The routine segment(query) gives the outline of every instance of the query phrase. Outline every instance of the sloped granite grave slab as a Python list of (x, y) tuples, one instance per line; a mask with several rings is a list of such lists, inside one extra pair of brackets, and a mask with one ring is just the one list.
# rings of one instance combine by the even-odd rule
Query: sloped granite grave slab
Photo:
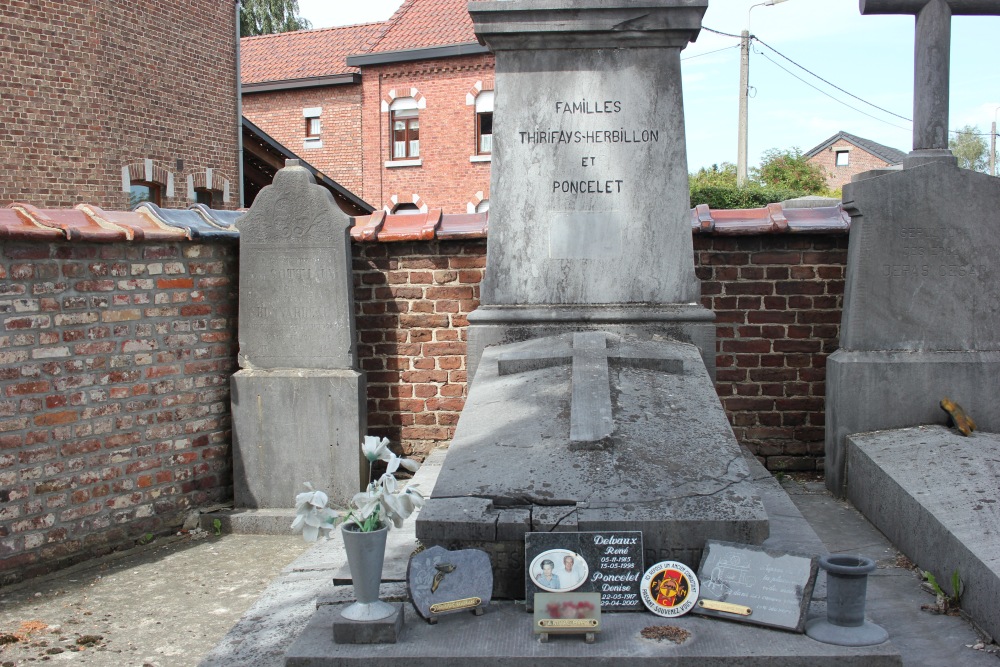
[(524, 596), (524, 533), (531, 531), (643, 531), (645, 565), (672, 558), (696, 568), (706, 539), (760, 544), (768, 535), (767, 516), (750, 480), (750, 473), (695, 345), (665, 340), (646, 340), (600, 332), (573, 333), (488, 348), (484, 354), (434, 492), (417, 520), (417, 536), (424, 545), (482, 549), (489, 553), (494, 569), (494, 595), (516, 599)]

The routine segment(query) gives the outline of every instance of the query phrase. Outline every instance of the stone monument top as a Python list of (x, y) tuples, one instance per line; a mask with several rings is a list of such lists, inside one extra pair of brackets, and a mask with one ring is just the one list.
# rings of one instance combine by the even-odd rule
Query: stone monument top
[(916, 16), (914, 79), (913, 150), (904, 161), (904, 167), (918, 166), (930, 161), (956, 162), (948, 144), (949, 74), (952, 15), (1000, 15), (1000, 0), (860, 0), (861, 15), (890, 14), (906, 14)]

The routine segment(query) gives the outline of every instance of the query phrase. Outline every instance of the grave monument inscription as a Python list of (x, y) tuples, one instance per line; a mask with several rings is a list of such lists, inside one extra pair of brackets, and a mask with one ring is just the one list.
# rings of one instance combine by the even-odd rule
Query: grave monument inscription
[(524, 536), (531, 531), (642, 531), (645, 565), (672, 558), (697, 566), (705, 539), (759, 543), (769, 534), (766, 514), (713, 385), (714, 331), (712, 314), (700, 306), (690, 230), (679, 53), (697, 35), (707, 1), (651, 0), (640, 3), (583, 0), (562, 5), (542, 0), (470, 3), (477, 34), (496, 54), (496, 99), (490, 233), (481, 308), (470, 315), (470, 393), (434, 492), (416, 522), (422, 544), (484, 549), (494, 563), (496, 596), (520, 599), (525, 585)]

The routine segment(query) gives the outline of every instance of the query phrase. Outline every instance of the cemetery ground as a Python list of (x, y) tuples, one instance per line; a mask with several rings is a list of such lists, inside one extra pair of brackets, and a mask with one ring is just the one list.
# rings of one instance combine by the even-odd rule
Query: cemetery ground
[(127, 552), (89, 561), (59, 572), (0, 589), (0, 651), (0, 664), (9, 667), (40, 664), (67, 664), (97, 667), (185, 667), (197, 664), (262, 593), (281, 570), (309, 547), (299, 536), (222, 535), (203, 531), (188, 536), (160, 538)]
[[(329, 593), (332, 575), (345, 565), (339, 542), (335, 538), (310, 547), (297, 536), (226, 535), (218, 537), (209, 533), (197, 538), (163, 539), (124, 554), (93, 561), (0, 591), (0, 636), (21, 635), (25, 640), (0, 645), (0, 667), (17, 667), (35, 664), (76, 664), (94, 667), (280, 667), (284, 652), (308, 620), (315, 596)], [(847, 502), (833, 499), (818, 476), (782, 475), (781, 484), (831, 552), (865, 555), (876, 560), (879, 568), (869, 581), (867, 616), (887, 629), (906, 666), (961, 665), (971, 667), (1000, 666), (1000, 648), (986, 641), (962, 617), (937, 615), (920, 608), (934, 603), (933, 596), (921, 588), (919, 572)], [(525, 623), (525, 641), (536, 641)], [(664, 620), (650, 616), (651, 625)]]

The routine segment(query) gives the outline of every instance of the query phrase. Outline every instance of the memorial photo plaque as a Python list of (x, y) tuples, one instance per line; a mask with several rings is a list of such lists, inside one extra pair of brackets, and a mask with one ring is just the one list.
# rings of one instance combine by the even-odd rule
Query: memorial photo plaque
[(693, 611), (699, 614), (799, 632), (803, 632), (818, 568), (817, 557), (783, 552), (755, 546), (708, 540), (706, 544), (699, 571), (701, 582), (701, 598)]
[(601, 593), (573, 593), (539, 593), (535, 596), (536, 602), (534, 613), (533, 632), (541, 635), (541, 641), (546, 642), (549, 634), (586, 634), (586, 643), (594, 643), (596, 633), (600, 631), (601, 615)]
[(473, 549), (450, 551), (437, 545), (412, 556), (408, 564), (407, 579), (408, 591), (413, 604), (420, 616), (432, 623), (436, 622), (438, 616), (463, 611), (470, 611), (480, 615), (491, 600), (493, 585), (493, 575), (488, 555), (482, 551)]
[(556, 593), (586, 593), (593, 592), (601, 594), (601, 606), (606, 611), (622, 611), (640, 609), (639, 582), (643, 572), (642, 533), (637, 531), (618, 532), (561, 532), (527, 533), (525, 537), (525, 583), (527, 610), (532, 612), (535, 595), (543, 592)]

